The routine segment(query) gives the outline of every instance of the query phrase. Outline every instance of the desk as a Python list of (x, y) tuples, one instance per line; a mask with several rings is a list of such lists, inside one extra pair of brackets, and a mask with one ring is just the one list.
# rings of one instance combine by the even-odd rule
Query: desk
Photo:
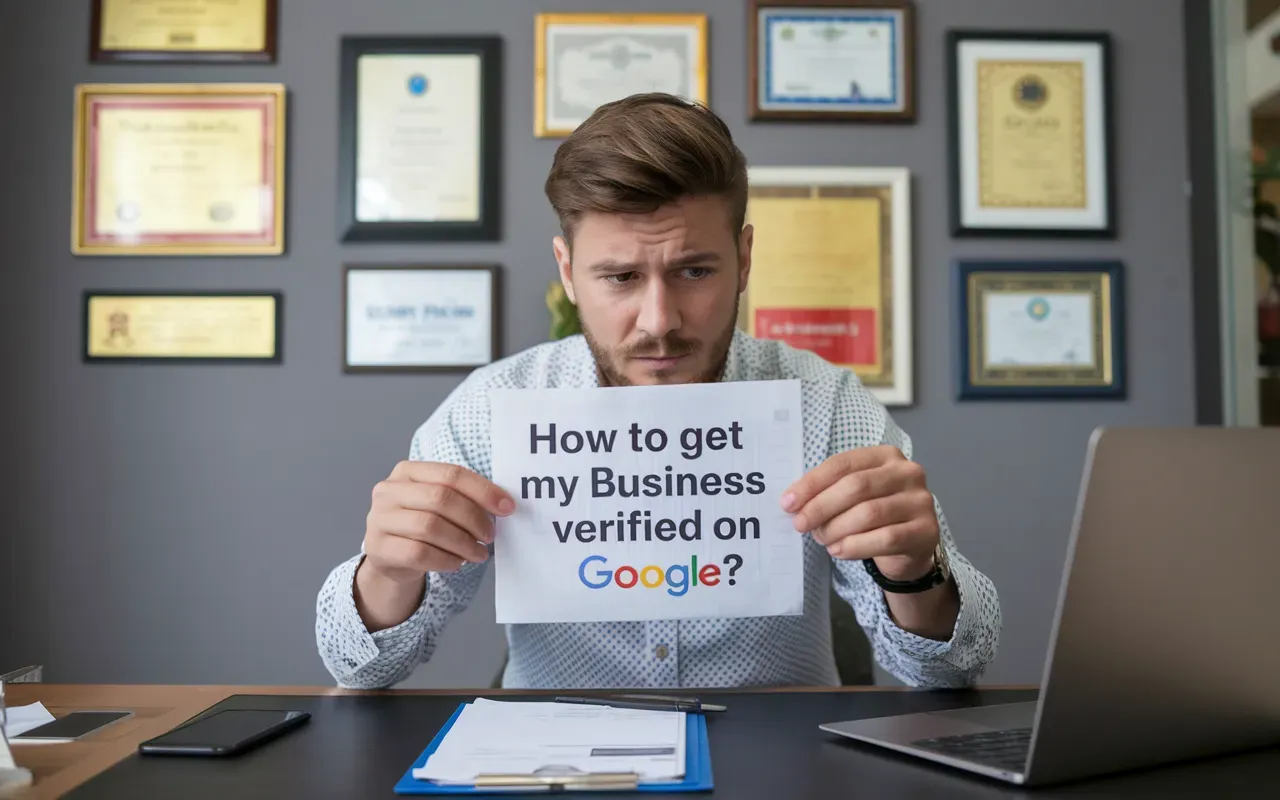
[[(477, 692), (421, 691), (354, 692), (322, 687), (170, 687), (15, 684), (7, 690), (14, 706), (41, 700), (55, 716), (77, 708), (130, 708), (138, 715), (78, 744), (15, 746), (17, 761), (35, 772), (36, 785), (19, 797), (119, 798), (124, 797), (207, 798), (395, 798), (392, 787), (459, 703), (476, 697)], [(1035, 790), (1008, 786), (831, 736), (816, 729), (821, 721), (1033, 699), (1034, 689), (1012, 688), (934, 692), (873, 688), (751, 690), (698, 692), (730, 706), (727, 713), (710, 715), (709, 724), (716, 789), (712, 794), (663, 796), (732, 798), (739, 800), (874, 798), (1113, 798), (1220, 798), (1280, 796), (1280, 749)], [(233, 760), (137, 757), (136, 744), (214, 706), (242, 708), (295, 708), (312, 712), (310, 724), (260, 749)], [(479, 694), (496, 697), (531, 697), (541, 693), (486, 691)], [(574, 792), (574, 798), (607, 797)]]

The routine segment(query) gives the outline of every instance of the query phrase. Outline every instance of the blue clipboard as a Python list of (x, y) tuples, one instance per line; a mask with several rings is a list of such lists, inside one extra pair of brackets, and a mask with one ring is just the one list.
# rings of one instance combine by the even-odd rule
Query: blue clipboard
[(515, 793), (577, 790), (592, 791), (623, 791), (668, 793), (710, 791), (714, 787), (708, 734), (705, 715), (698, 713), (687, 713), (686, 748), (686, 768), (683, 780), (642, 783), (616, 788), (604, 784), (562, 785), (555, 781), (544, 783), (534, 780), (526, 785), (512, 784), (497, 786), (441, 785), (413, 777), (413, 770), (422, 767), (443, 741), (447, 733), (467, 704), (462, 702), (425, 749), (394, 786), (394, 793), (401, 795), (447, 795), (510, 794)]

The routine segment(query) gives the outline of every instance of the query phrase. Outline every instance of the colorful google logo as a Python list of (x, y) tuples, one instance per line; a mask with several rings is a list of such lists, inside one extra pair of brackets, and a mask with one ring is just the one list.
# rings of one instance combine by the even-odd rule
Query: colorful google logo
[[(683, 596), (694, 586), (717, 586), (721, 580), (721, 566), (715, 563), (705, 564), (699, 569), (696, 554), (691, 556), (689, 564), (674, 564), (664, 568), (656, 563), (638, 567), (624, 564), (615, 568), (606, 568), (607, 557), (599, 555), (590, 555), (581, 562), (578, 571), (578, 577), (585, 586), (592, 589), (602, 589), (612, 585), (626, 590), (638, 586), (651, 589), (667, 587), (666, 591), (673, 596)], [(727, 584), (734, 585), (736, 581), (733, 575), (742, 565), (742, 556), (735, 554), (725, 556), (725, 563), (733, 563), (725, 577)], [(593, 563), (599, 564), (592, 573), (588, 571)]]

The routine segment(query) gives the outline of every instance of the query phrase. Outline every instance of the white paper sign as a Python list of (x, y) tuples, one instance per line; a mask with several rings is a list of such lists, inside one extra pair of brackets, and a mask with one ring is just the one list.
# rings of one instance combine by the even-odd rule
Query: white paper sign
[(516, 498), (516, 512), (496, 522), (494, 559), (497, 623), (537, 623), (799, 615), (803, 606), (803, 543), (779, 501), (786, 488), (803, 473), (803, 434), (799, 381), (761, 381), (579, 389), (495, 390), (491, 393), (494, 481)]

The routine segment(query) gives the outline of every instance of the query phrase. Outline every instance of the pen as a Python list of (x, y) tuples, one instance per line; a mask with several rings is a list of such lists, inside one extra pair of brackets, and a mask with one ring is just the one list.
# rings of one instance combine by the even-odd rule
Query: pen
[(649, 696), (622, 696), (618, 698), (601, 698), (558, 696), (554, 700), (559, 703), (566, 703), (586, 705), (600, 705), (614, 708), (640, 710), (657, 710), (694, 713), (707, 712), (722, 712), (727, 710), (726, 706), (716, 704), (704, 703), (697, 699), (685, 699), (673, 697)]

